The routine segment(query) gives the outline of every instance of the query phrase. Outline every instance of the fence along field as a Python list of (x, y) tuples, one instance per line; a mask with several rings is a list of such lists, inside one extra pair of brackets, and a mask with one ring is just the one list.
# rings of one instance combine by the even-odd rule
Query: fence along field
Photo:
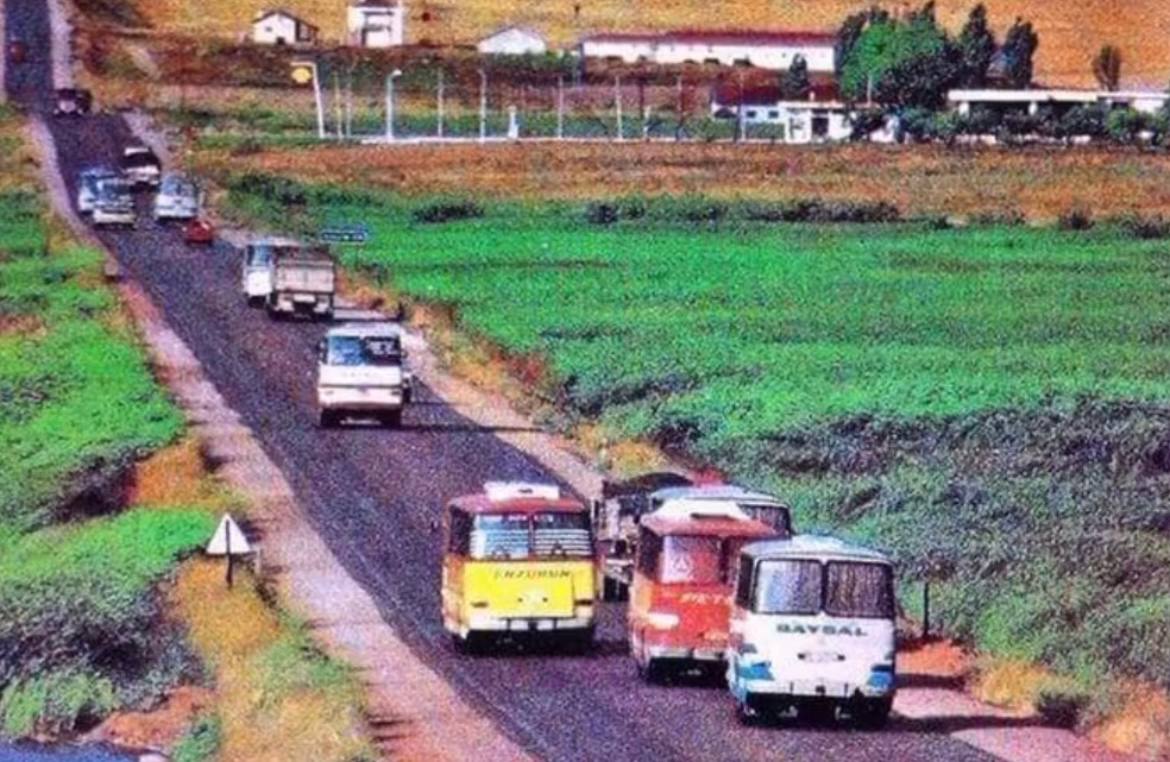
[[(846, 16), (869, 7), (872, 2), (855, 0), (819, 0), (797, 3), (777, 3), (770, 0), (739, 0), (721, 4), (715, 17), (710, 3), (703, 0), (678, 0), (668, 3), (657, 0), (469, 0), (456, 3), (410, 0), (406, 32), (409, 43), (429, 40), (438, 43), (473, 42), (509, 24), (531, 25), (547, 36), (554, 47), (572, 46), (585, 33), (603, 31), (641, 31), (696, 27), (835, 30)], [(1074, 4), (1028, 0), (986, 0), (993, 25), (1000, 37), (1018, 15), (1031, 20), (1042, 38), (1037, 60), (1037, 77), (1046, 84), (1092, 86), (1091, 57), (1104, 44), (1118, 45), (1125, 58), (1125, 83), (1162, 87), (1170, 76), (1170, 51), (1162, 42), (1170, 33), (1170, 6), (1160, 0), (1128, 0), (1120, 7), (1116, 0), (1084, 0)], [(126, 0), (87, 0), (81, 5), (136, 9), (136, 13), (122, 15), (132, 20), (136, 15), (150, 25), (165, 30), (237, 38), (247, 31), (256, 7), (233, 0), (214, 0), (198, 5), (185, 0), (138, 1)], [(289, 0), (284, 6), (322, 28), (323, 37), (336, 40), (343, 35), (345, 0)], [(949, 28), (958, 29), (975, 1), (971, 0), (941, 0), (937, 4), (940, 21)], [(878, 3), (897, 11), (899, 3)]]
[(1004, 656), (1040, 661), (1073, 675), (1073, 702), (1082, 707), (1103, 676), (1139, 676), (1169, 687), (1169, 543), (1161, 530), (1170, 519), (1170, 412), (1162, 402), (1170, 391), (1170, 349), (1164, 344), (1169, 262), (1164, 240), (1140, 240), (1120, 225), (1083, 232), (999, 226), (939, 231), (922, 224), (818, 225), (745, 223), (762, 208), (697, 198), (617, 201), (608, 213), (581, 203), (535, 205), (415, 199), (252, 179), (235, 185), (233, 207), (284, 220), (289, 202), (312, 218), (365, 219), (374, 228), (374, 244), (345, 254), (345, 264), (387, 281), (408, 298), (451, 307), (463, 330), (548, 369), (535, 391), (560, 406), (566, 425), (599, 419), (614, 437), (645, 437), (717, 465), (748, 483), (773, 488), (793, 502), (801, 528), (841, 529), (895, 551), (908, 578), (932, 578), (946, 631)]

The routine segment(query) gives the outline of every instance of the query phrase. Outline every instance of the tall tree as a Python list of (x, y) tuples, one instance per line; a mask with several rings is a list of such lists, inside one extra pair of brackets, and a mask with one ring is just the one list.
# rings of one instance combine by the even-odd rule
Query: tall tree
[(796, 55), (789, 68), (781, 78), (781, 95), (786, 100), (807, 100), (811, 89), (808, 66), (807, 62), (803, 56)]
[(934, 109), (944, 104), (947, 90), (958, 83), (961, 66), (961, 54), (956, 44), (937, 23), (932, 3), (927, 3), (922, 9), (911, 14), (903, 21), (888, 18), (868, 23), (844, 65), (840, 79), (843, 96), (854, 102), (866, 100), (871, 93), (878, 102), (888, 105)]
[(875, 5), (866, 10), (847, 17), (838, 31), (834, 58), (835, 72), (839, 78), (845, 64), (867, 25), (888, 20), (890, 16), (888, 12)]
[(972, 88), (983, 87), (987, 81), (989, 68), (998, 46), (994, 36), (989, 26), (986, 7), (981, 3), (973, 8), (958, 38), (958, 45), (962, 59), (962, 69), (960, 80), (962, 86)]
[(1109, 91), (1117, 91), (1120, 82), (1123, 59), (1120, 51), (1115, 45), (1104, 45), (1093, 60), (1092, 68), (1095, 77), (1102, 88)]
[(1007, 33), (1002, 50), (1006, 80), (1010, 87), (1025, 88), (1031, 85), (1034, 71), (1034, 56), (1039, 44), (1039, 38), (1030, 23), (1018, 18)]

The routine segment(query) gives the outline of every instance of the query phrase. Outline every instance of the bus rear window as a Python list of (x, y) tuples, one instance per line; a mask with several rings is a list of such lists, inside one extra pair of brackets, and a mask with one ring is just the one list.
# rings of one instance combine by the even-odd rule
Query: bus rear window
[(825, 612), (831, 616), (890, 619), (894, 617), (895, 611), (891, 567), (881, 564), (849, 562), (831, 562), (827, 564), (825, 603)]
[(724, 576), (723, 570), (721, 540), (717, 537), (683, 536), (669, 536), (664, 539), (664, 544), (659, 573), (659, 581), (663, 583), (714, 584), (720, 583)]
[(760, 562), (757, 568), (756, 584), (753, 611), (764, 614), (797, 614), (812, 615), (820, 612), (822, 592), (822, 569), (819, 561), (807, 560), (770, 560)]
[(529, 558), (529, 517), (524, 514), (501, 514), (475, 516), (471, 534), (470, 555), (473, 559), (515, 560)]
[(566, 556), (587, 558), (593, 556), (593, 550), (588, 513), (579, 513), (554, 512), (556, 513), (538, 513), (533, 516), (533, 547), (534, 555), (541, 558)]

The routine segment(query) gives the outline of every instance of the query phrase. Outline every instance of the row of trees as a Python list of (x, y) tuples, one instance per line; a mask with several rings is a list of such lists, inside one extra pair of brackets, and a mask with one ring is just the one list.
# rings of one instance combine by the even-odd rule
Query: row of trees
[(1033, 79), (1033, 61), (1040, 40), (1031, 23), (1018, 18), (1000, 45), (989, 25), (986, 7), (980, 3), (972, 10), (958, 37), (953, 37), (938, 23), (934, 1), (930, 0), (920, 9), (900, 19), (877, 7), (848, 17), (839, 30), (836, 55), (838, 81), (844, 98), (853, 102), (878, 102), (896, 107), (937, 109), (945, 103), (947, 90), (957, 87), (984, 87), (992, 80), (993, 67), (996, 81), (1007, 87), (1027, 87)]

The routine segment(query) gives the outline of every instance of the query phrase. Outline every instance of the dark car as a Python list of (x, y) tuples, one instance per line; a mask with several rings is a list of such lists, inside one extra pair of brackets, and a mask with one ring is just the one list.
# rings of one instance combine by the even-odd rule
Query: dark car
[(83, 89), (65, 88), (56, 91), (56, 103), (54, 110), (54, 116), (82, 116), (90, 114), (92, 110), (93, 98), (91, 92)]

